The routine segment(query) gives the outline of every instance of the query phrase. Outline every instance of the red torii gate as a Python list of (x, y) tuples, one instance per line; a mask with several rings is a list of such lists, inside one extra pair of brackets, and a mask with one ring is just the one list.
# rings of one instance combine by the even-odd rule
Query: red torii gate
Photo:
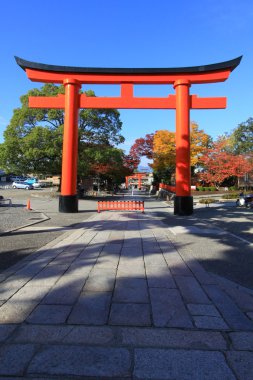
[(138, 187), (140, 190), (141, 186), (141, 180), (145, 177), (147, 177), (147, 173), (135, 173), (135, 174), (128, 176), (125, 177), (125, 180), (126, 188), (128, 188), (129, 182), (128, 184), (129, 180), (133, 179), (137, 179), (138, 181)]
[[(213, 109), (226, 108), (226, 97), (200, 98), (195, 95), (190, 95), (189, 89), (192, 84), (212, 83), (225, 81), (233, 70), (239, 65), (242, 57), (220, 63), (202, 66), (171, 68), (90, 68), (48, 65), (24, 60), (15, 56), (16, 61), (21, 68), (25, 70), (28, 78), (35, 82), (56, 83), (65, 85), (65, 95), (59, 95), (55, 97), (29, 97), (29, 106), (35, 108), (59, 108), (65, 110), (61, 187), (61, 194), (59, 200), (59, 212), (78, 212), (77, 183), (78, 130), (78, 114), (79, 108), (105, 108), (128, 109), (176, 109), (176, 193), (174, 209), (174, 215), (191, 215), (193, 211), (193, 199), (191, 195), (190, 160), (190, 109)], [(176, 94), (161, 98), (148, 98), (134, 97), (134, 84), (172, 84)], [(84, 94), (78, 94), (82, 84), (121, 84), (121, 97), (88, 97)]]

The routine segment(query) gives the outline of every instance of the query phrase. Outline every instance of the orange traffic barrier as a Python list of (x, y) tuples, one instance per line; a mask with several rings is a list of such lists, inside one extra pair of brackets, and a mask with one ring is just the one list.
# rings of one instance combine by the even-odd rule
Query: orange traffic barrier
[(28, 199), (27, 204), (27, 208), (26, 206), (27, 210), (31, 210), (31, 206), (30, 199)]
[(97, 210), (99, 214), (102, 211), (110, 210), (127, 211), (134, 211), (138, 210), (142, 211), (143, 214), (144, 212), (144, 201), (98, 201), (98, 208)]

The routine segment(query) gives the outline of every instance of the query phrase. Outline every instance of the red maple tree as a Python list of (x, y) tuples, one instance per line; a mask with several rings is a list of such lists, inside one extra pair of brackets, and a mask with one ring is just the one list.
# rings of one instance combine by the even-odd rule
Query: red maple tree
[(201, 162), (203, 167), (203, 171), (199, 173), (199, 178), (203, 181), (214, 186), (219, 187), (223, 181), (231, 177), (236, 177), (237, 179), (243, 176), (253, 170), (253, 166), (249, 159), (242, 155), (236, 155), (232, 153), (227, 149), (227, 142), (224, 138), (214, 143), (212, 148), (207, 149), (205, 153), (201, 156)]
[(139, 158), (144, 156), (148, 158), (149, 159), (153, 159), (153, 150), (154, 134), (145, 134), (147, 135), (143, 138), (136, 139), (134, 143), (131, 148), (129, 153), (134, 157), (139, 157)]

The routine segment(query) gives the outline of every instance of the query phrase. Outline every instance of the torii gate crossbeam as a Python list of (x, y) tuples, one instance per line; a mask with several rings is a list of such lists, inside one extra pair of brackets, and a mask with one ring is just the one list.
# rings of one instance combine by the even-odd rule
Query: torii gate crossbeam
[[(78, 203), (76, 191), (77, 181), (78, 113), (80, 108), (156, 109), (176, 109), (176, 192), (174, 214), (183, 215), (191, 215), (193, 211), (193, 202), (190, 187), (191, 182), (190, 175), (190, 109), (203, 109), (226, 108), (226, 98), (200, 98), (195, 95), (190, 95), (189, 90), (192, 84), (212, 83), (225, 81), (233, 70), (239, 65), (242, 57), (220, 63), (202, 66), (171, 68), (94, 68), (72, 67), (49, 65), (28, 61), (15, 57), (19, 66), (25, 70), (29, 79), (36, 82), (53, 83), (59, 83), (65, 85), (65, 95), (60, 95), (56, 97), (29, 97), (29, 106), (35, 108), (60, 108), (65, 110), (61, 191), (59, 202), (59, 212), (78, 212)], [(134, 97), (134, 84), (172, 84), (176, 93), (163, 98), (146, 98)], [(121, 84), (121, 95), (117, 97), (88, 97), (83, 94), (79, 94), (81, 84)]]

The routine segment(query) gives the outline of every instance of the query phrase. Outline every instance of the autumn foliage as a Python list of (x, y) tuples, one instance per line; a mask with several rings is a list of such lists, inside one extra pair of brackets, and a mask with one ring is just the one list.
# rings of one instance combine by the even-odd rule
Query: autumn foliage
[(229, 151), (229, 139), (218, 139), (218, 141), (213, 144), (212, 148), (207, 149), (205, 153), (201, 156), (201, 162), (203, 170), (199, 175), (199, 179), (213, 186), (219, 187), (225, 179), (232, 177), (238, 178), (242, 177), (247, 173), (253, 170), (253, 165), (251, 161), (246, 156), (242, 155), (237, 155)]
[[(176, 163), (176, 151), (175, 136), (175, 132), (171, 132), (167, 130), (160, 130), (155, 133), (154, 138), (154, 151), (153, 156), (154, 160), (153, 169), (156, 170), (163, 170), (169, 167), (174, 168)], [(191, 166), (196, 166), (199, 162), (201, 156), (206, 149), (209, 145), (211, 140), (210, 136), (200, 129), (197, 124), (192, 122), (190, 127), (191, 133), (190, 137), (191, 139)]]

